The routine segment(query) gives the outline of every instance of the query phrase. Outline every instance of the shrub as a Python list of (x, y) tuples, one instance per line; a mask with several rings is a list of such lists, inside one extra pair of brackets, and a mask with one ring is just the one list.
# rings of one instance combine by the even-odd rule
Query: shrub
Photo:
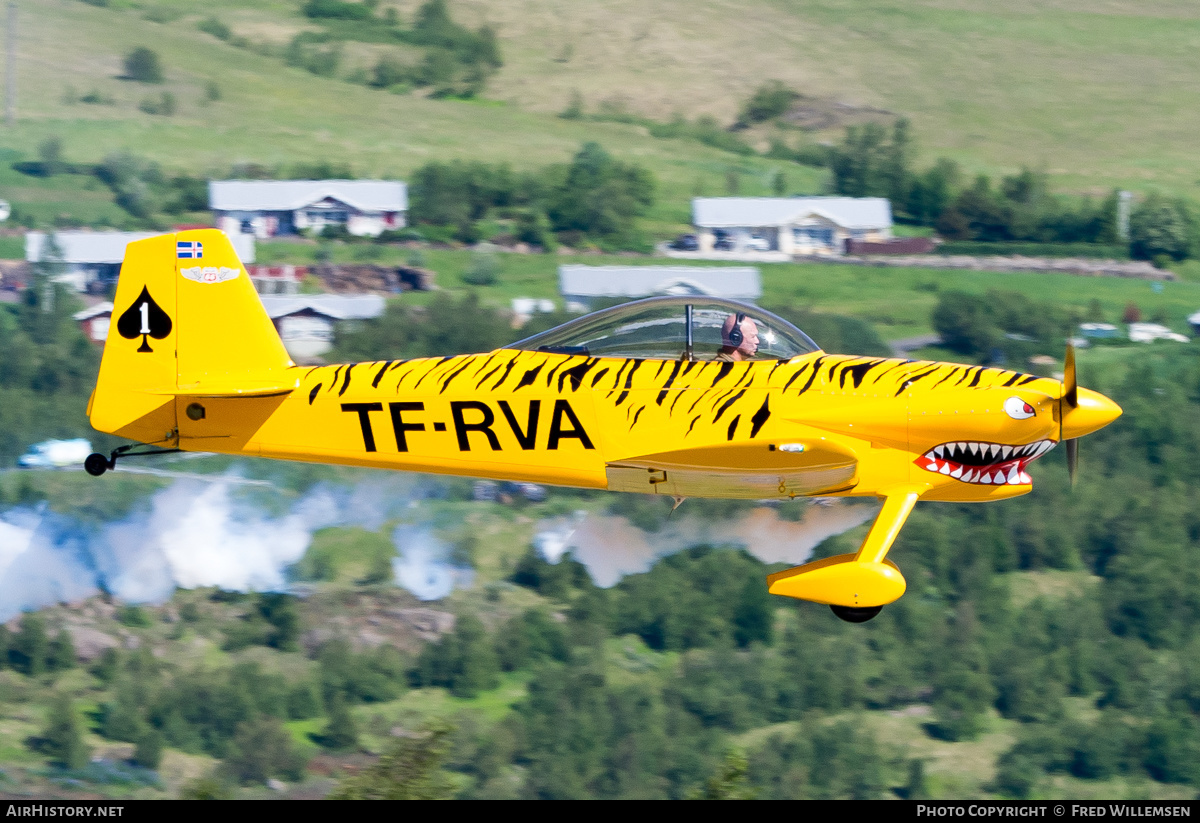
[(176, 100), (174, 95), (169, 92), (164, 92), (161, 96), (155, 97), (153, 96), (145, 98), (139, 103), (139, 109), (147, 114), (169, 116), (174, 114), (176, 110)]
[(372, 70), (370, 85), (377, 88), (389, 88), (402, 84), (408, 83), (413, 74), (410, 67), (395, 57), (388, 55), (382, 55)]
[(475, 286), (488, 286), (493, 285), (497, 282), (500, 266), (494, 255), (486, 254), (476, 254), (462, 278), (465, 283)]
[(269, 778), (277, 776), (296, 781), (303, 775), (305, 763), (304, 758), (279, 720), (272, 717), (259, 717), (239, 724), (225, 760), (225, 767), (232, 778), (243, 784), (266, 783)]
[(341, 0), (308, 0), (303, 7), (303, 12), (307, 17), (315, 19), (367, 20), (372, 18), (373, 4), (353, 2), (345, 2)]
[(798, 93), (787, 87), (781, 81), (773, 80), (760, 86), (743, 105), (739, 118), (739, 125), (747, 125), (773, 119), (786, 113), (794, 101), (800, 97)]
[(139, 47), (130, 52), (124, 59), (125, 78), (139, 82), (152, 83), (161, 83), (164, 79), (163, 67), (157, 52), (145, 47)]
[(232, 35), (231, 29), (216, 17), (208, 17), (196, 25), (198, 29), (215, 37), (221, 40), (229, 40)]
[(341, 57), (341, 48), (338, 43), (323, 48), (318, 45), (326, 40), (322, 36), (309, 32), (302, 32), (291, 41), (285, 50), (284, 59), (288, 65), (300, 68), (318, 76), (331, 77), (336, 73)]

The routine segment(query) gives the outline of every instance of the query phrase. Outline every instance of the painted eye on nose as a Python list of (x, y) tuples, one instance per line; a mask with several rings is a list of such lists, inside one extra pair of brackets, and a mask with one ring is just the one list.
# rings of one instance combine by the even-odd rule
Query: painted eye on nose
[(1029, 404), (1019, 397), (1010, 397), (1004, 403), (1004, 411), (1011, 417), (1018, 420), (1031, 418), (1036, 414), (1035, 409)]

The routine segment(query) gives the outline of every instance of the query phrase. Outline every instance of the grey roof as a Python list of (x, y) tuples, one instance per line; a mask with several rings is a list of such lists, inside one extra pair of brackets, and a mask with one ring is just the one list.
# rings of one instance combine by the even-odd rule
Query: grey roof
[(309, 310), (336, 320), (368, 319), (380, 316), (384, 312), (385, 302), (383, 296), (371, 294), (353, 295), (318, 294), (314, 295), (260, 295), (261, 300), (270, 318), (275, 319)]
[(73, 318), (77, 321), (81, 321), (105, 314), (111, 314), (114, 308), (114, 304), (110, 301), (103, 301), (73, 314)]
[(406, 183), (397, 181), (363, 180), (324, 180), (320, 181), (209, 181), (210, 208), (217, 211), (295, 211), (330, 196), (363, 212), (392, 212), (408, 210)]
[(759, 270), (754, 267), (635, 266), (606, 266), (564, 265), (559, 268), (560, 293), (566, 296), (589, 297), (642, 297), (654, 295), (675, 295), (698, 294), (735, 299), (758, 299), (762, 293)]
[[(64, 263), (77, 265), (98, 264), (118, 264), (123, 262), (127, 244), (159, 235), (163, 232), (70, 231), (58, 231), (53, 233)], [(228, 236), (243, 265), (255, 262), (255, 243), (253, 235), (236, 234)], [(30, 262), (41, 261), (47, 236), (45, 232), (32, 231), (25, 234), (25, 259)]]
[[(65, 263), (76, 264), (122, 263), (128, 243), (156, 236), (158, 232), (114, 232), (60, 231), (53, 234)], [(41, 261), (47, 238), (46, 232), (32, 231), (25, 235), (25, 259), (30, 262)]]
[(709, 228), (766, 227), (790, 224), (811, 215), (822, 216), (847, 229), (865, 229), (890, 227), (892, 223), (889, 201), (885, 198), (809, 197), (775, 198), (720, 197), (716, 198), (694, 198), (692, 202), (693, 225)]

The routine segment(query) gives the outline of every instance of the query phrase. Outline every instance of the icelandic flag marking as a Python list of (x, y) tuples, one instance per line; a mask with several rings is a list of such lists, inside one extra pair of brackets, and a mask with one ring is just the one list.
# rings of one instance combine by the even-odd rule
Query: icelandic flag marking
[(202, 243), (198, 241), (179, 241), (177, 244), (177, 258), (182, 259), (198, 259), (203, 257), (203, 252)]

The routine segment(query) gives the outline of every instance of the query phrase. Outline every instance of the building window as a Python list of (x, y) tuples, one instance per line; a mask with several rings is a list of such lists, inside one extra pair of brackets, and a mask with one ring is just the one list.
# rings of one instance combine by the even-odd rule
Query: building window
[(795, 241), (802, 244), (832, 246), (834, 238), (834, 232), (832, 228), (816, 226), (810, 226), (808, 227), (798, 227), (794, 229), (794, 237)]
[(307, 217), (310, 222), (329, 224), (332, 223), (340, 223), (345, 224), (348, 220), (348, 212), (339, 210), (321, 211), (314, 210), (307, 212)]

